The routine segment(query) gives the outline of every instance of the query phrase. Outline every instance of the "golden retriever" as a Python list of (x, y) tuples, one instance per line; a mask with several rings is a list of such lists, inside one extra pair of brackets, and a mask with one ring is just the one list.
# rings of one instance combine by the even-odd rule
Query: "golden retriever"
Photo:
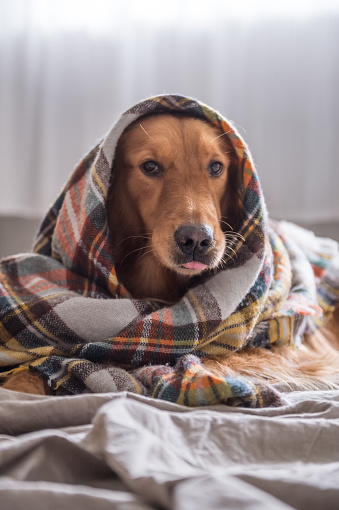
[(226, 136), (220, 136), (220, 131), (206, 122), (194, 118), (164, 114), (144, 118), (129, 127), (119, 140), (111, 189), (115, 199), (108, 203), (108, 219), (111, 235), (117, 274), (133, 297), (141, 299), (154, 299), (169, 303), (178, 301), (186, 291), (195, 276), (208, 269), (216, 268), (223, 262), (227, 248), (227, 235), (233, 236), (233, 224), (239, 216), (240, 204), (236, 154), (233, 147)]
[[(237, 155), (227, 136), (208, 122), (182, 114), (159, 114), (146, 116), (136, 121), (125, 130), (118, 143), (107, 209), (108, 222), (118, 278), (134, 298), (157, 300), (167, 304), (176, 302), (183, 296), (196, 276), (223, 265), (232, 252), (232, 238), (238, 235), (236, 229), (241, 209), (239, 172)], [(288, 347), (274, 347), (270, 350), (258, 348), (247, 348), (223, 358), (210, 358), (203, 361), (209, 370), (218, 375), (240, 374), (272, 382), (283, 382), (305, 388), (336, 386), (335, 379), (339, 371), (339, 341), (338, 312), (326, 328), (307, 338), (299, 350)], [(46, 388), (38, 376), (30, 373), (30, 381), (22, 383), (27, 371), (12, 376), (3, 387), (36, 393), (46, 393)]]

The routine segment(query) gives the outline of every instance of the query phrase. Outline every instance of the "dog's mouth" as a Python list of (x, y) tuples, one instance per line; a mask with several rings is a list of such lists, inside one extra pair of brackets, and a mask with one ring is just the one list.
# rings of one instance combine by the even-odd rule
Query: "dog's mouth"
[(212, 253), (207, 256), (199, 258), (200, 259), (194, 258), (187, 261), (187, 258), (183, 261), (182, 257), (176, 251), (176, 256), (173, 257), (171, 263), (168, 267), (169, 267), (177, 273), (188, 276), (192, 276), (200, 274), (203, 272), (216, 267), (219, 263), (219, 258), (216, 254), (212, 248), (213, 256)]
[(190, 261), (192, 262), (188, 262), (180, 266), (183, 269), (187, 269), (199, 271), (203, 271), (208, 268), (208, 265), (202, 263), (198, 261)]

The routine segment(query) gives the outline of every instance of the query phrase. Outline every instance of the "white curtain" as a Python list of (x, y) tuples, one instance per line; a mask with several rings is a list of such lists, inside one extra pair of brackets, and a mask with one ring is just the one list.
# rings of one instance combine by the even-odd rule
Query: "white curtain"
[(122, 111), (141, 99), (155, 94), (175, 92), (196, 97), (217, 109), (233, 121), (249, 144), (256, 162), (271, 216), (302, 221), (339, 221), (339, 175), (337, 151), (339, 136), (339, 9), (337, 1), (292, 1), (164, 0), (0, 0), (0, 215), (41, 216), (54, 198), (78, 160), (108, 129)]

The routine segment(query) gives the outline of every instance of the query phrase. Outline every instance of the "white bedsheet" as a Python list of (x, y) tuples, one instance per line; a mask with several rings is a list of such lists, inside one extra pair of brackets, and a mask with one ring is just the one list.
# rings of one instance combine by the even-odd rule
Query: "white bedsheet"
[(69, 397), (48, 397), (31, 396), (0, 389), (0, 510), (22, 509), (29, 510), (49, 509), (95, 510), (108, 509), (141, 510), (147, 509), (210, 510), (218, 509), (285, 510), (292, 508), (312, 510), (339, 509), (339, 391), (293, 392), (286, 394), (289, 404), (280, 408), (252, 409), (231, 408), (226, 406), (192, 409), (126, 393)]

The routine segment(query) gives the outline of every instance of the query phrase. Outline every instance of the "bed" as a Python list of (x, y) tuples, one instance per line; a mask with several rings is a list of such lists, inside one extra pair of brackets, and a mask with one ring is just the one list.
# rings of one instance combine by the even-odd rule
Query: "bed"
[(292, 509), (338, 509), (339, 502), (339, 390), (284, 392), (287, 403), (282, 407), (253, 409), (230, 407), (222, 405), (199, 408), (190, 408), (127, 392), (58, 397), (52, 396), (33, 396), (0, 389), (0, 500), (2, 509), (66, 509), (78, 510), (115, 508), (120, 509), (261, 509), (277, 510)]

